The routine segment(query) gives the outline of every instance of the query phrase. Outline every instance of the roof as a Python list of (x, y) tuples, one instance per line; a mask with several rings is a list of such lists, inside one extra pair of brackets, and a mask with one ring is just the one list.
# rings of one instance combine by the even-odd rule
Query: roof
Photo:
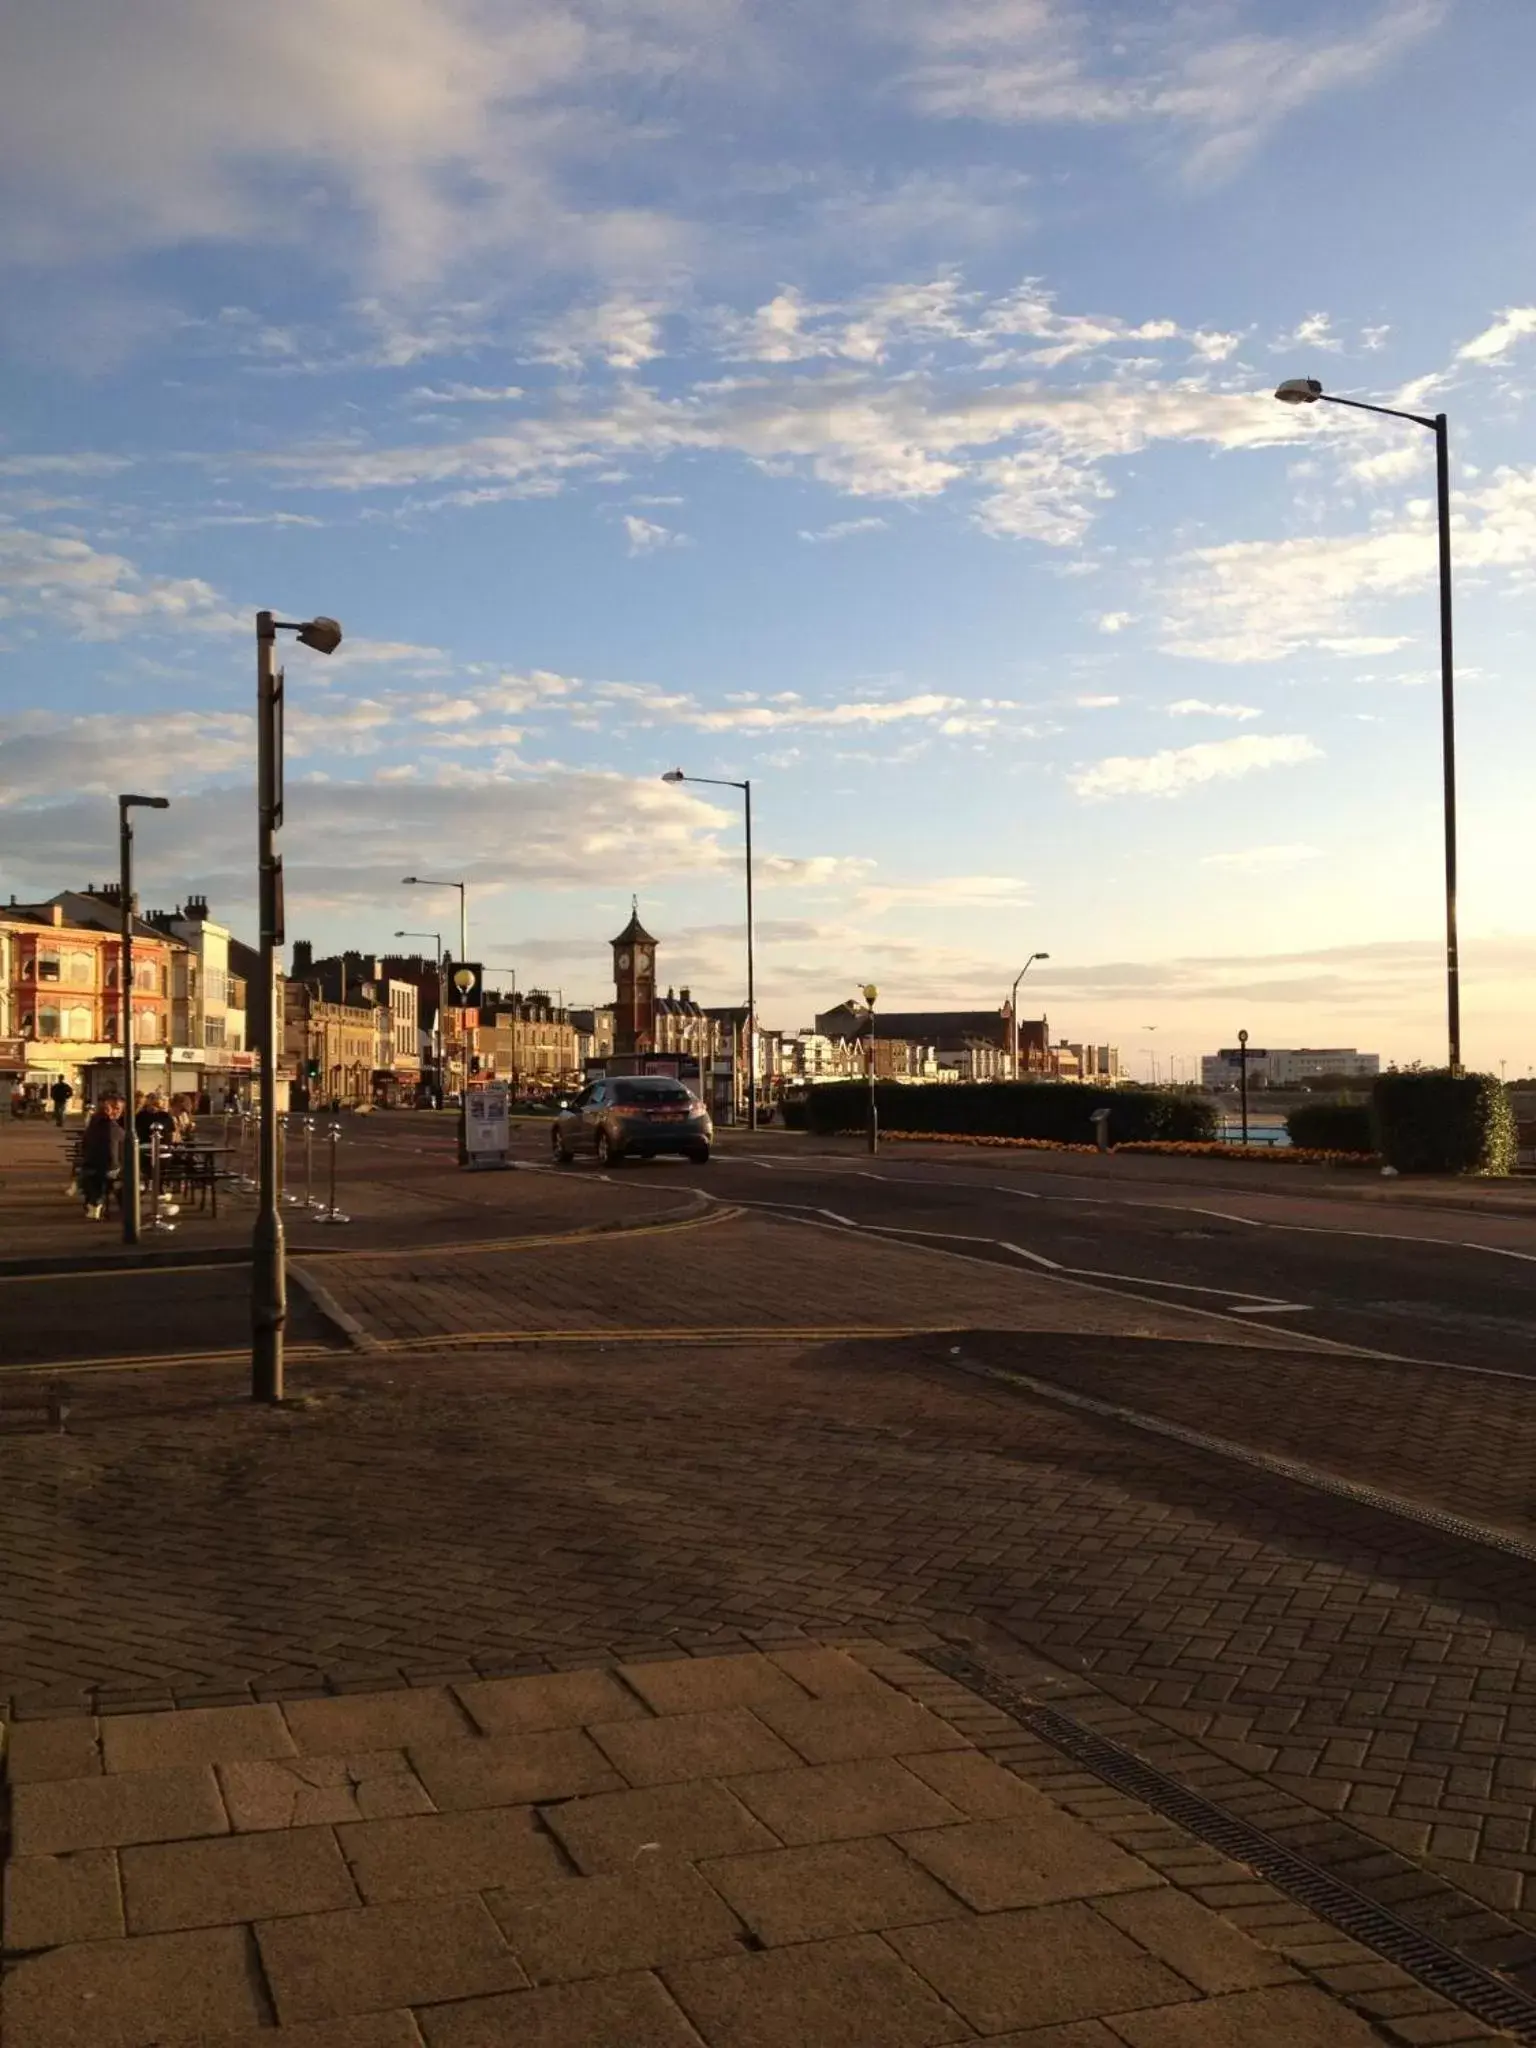
[[(952, 1048), (973, 1040), (1005, 1047), (1011, 1040), (1011, 1024), (1005, 1009), (962, 1011), (894, 1012), (876, 1006), (876, 1037)], [(865, 1036), (867, 1013), (853, 1003), (845, 1003), (815, 1019), (818, 1032), (830, 1037)], [(1044, 1043), (1045, 1020), (1019, 1019), (1020, 1044)]]
[(628, 924), (622, 932), (610, 942), (614, 946), (639, 943), (654, 945), (658, 943), (639, 921), (637, 905)]

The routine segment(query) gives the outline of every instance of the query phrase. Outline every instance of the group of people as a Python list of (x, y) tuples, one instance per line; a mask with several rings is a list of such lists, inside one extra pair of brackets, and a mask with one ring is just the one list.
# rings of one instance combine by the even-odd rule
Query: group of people
[[(101, 1219), (114, 1186), (121, 1179), (125, 1133), (125, 1104), (121, 1094), (109, 1092), (100, 1097), (86, 1126), (81, 1145), (78, 1185), (88, 1219)], [(195, 1136), (195, 1121), (189, 1097), (175, 1096), (168, 1105), (159, 1094), (149, 1093), (138, 1096), (133, 1124), (139, 1147), (147, 1152), (158, 1135), (162, 1151), (168, 1151)]]

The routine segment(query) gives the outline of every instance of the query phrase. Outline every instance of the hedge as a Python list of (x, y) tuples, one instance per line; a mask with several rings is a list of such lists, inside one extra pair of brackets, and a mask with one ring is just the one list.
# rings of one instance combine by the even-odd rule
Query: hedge
[(1374, 1136), (1370, 1109), (1367, 1105), (1335, 1101), (1306, 1104), (1293, 1110), (1285, 1118), (1285, 1126), (1293, 1147), (1336, 1152), (1370, 1154), (1374, 1149)]
[[(1173, 1091), (1107, 1089), (1077, 1084), (1004, 1082), (996, 1083), (876, 1084), (877, 1107), (881, 1124), (913, 1133), (1048, 1139), (1068, 1143), (1093, 1143), (1092, 1111), (1102, 1107), (1110, 1109), (1109, 1136), (1111, 1144), (1155, 1140), (1201, 1141), (1218, 1137), (1219, 1113), (1206, 1101)], [(866, 1129), (869, 1091), (865, 1081), (821, 1083), (810, 1090), (806, 1100), (807, 1128), (821, 1135)]]
[(1504, 1175), (1513, 1171), (1517, 1153), (1516, 1123), (1507, 1092), (1496, 1076), (1485, 1074), (1456, 1075), (1443, 1071), (1388, 1073), (1377, 1078), (1372, 1092), (1371, 1111), (1376, 1148), (1386, 1163), (1404, 1173), (1424, 1172)]

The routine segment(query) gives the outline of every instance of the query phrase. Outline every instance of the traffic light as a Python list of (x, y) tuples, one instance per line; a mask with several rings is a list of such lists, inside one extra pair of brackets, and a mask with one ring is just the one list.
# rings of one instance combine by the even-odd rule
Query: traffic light
[(320, 1079), (321, 1066), (318, 1058), (311, 1057), (306, 1062), (306, 1077), (312, 1080)]

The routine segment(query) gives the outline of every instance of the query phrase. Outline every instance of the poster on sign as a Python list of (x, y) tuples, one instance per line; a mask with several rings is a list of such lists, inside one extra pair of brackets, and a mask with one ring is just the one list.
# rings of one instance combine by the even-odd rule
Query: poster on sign
[(509, 1142), (508, 1089), (498, 1082), (466, 1090), (465, 1103), (466, 1114), (465, 1149), (467, 1163), (472, 1168), (500, 1167), (508, 1164)]

